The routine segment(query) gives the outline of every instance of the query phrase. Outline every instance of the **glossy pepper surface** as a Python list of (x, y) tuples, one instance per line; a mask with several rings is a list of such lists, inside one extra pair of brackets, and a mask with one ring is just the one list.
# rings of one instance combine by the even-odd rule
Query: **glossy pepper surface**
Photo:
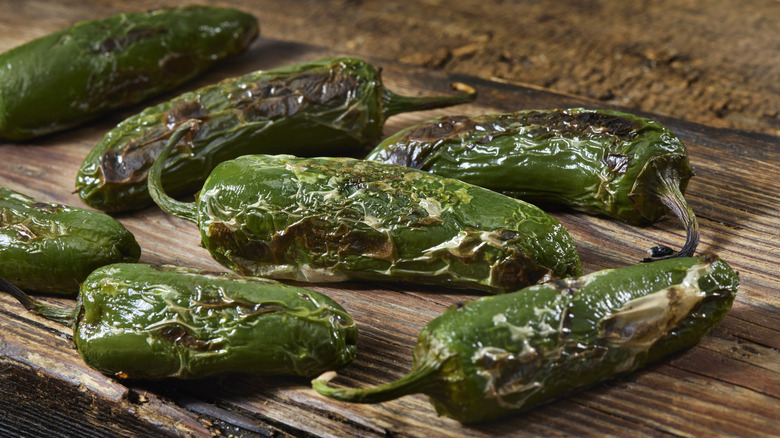
[(182, 267), (139, 264), (114, 264), (97, 269), (83, 282), (75, 309), (51, 308), (5, 286), (28, 309), (42, 316), (70, 325), (73, 329), (75, 345), (86, 364), (103, 373), (121, 378), (140, 379), (178, 378), (191, 379), (226, 373), (247, 373), (261, 375), (289, 375), (312, 376), (325, 371), (339, 369), (354, 360), (358, 335), (354, 321), (339, 304), (321, 293), (268, 280), (221, 273), (211, 273)]
[(191, 118), (202, 122), (199, 130), (186, 137), (167, 159), (164, 170), (166, 190), (173, 195), (192, 193), (198, 189), (217, 163), (246, 154), (272, 154), (283, 153), (305, 156), (364, 154), (363, 148), (373, 145), (380, 135), (386, 118), (398, 113), (453, 105), (473, 100), (476, 96), (473, 90), (453, 96), (406, 97), (395, 94), (384, 87), (379, 70), (363, 60), (352, 58), (329, 58), (256, 72), (221, 81), (148, 108), (120, 123), (101, 140), (84, 160), (77, 175), (76, 188), (86, 204), (103, 211), (126, 211), (153, 205), (146, 186), (148, 170), (176, 128)]
[(407, 128), (386, 139), (370, 152), (367, 159), (403, 165), (458, 179), (520, 198), (537, 205), (563, 205), (588, 213), (605, 215), (633, 224), (646, 224), (657, 220), (671, 210), (686, 227), (687, 241), (676, 256), (692, 256), (698, 243), (698, 222), (683, 194), (693, 173), (685, 145), (666, 127), (655, 121), (616, 111), (576, 108), (563, 110), (532, 110), (470, 117), (460, 116), (442, 117)]
[(508, 294), (487, 297), (454, 306), (425, 326), (418, 339), (411, 373), (394, 382), (370, 389), (337, 388), (327, 385), (333, 374), (324, 375), (313, 382), (314, 388), (322, 394), (344, 401), (369, 403), (385, 401), (413, 393), (426, 393), (438, 412), (463, 422), (479, 422), (526, 410), (590, 385), (636, 369), (695, 344), (725, 316), (734, 300), (739, 281), (737, 274), (722, 260), (706, 256), (701, 258), (675, 258), (594, 273), (580, 277), (554, 281)]
[(95, 269), (104, 265), (120, 262), (137, 262), (141, 254), (141, 249), (132, 233), (115, 219), (103, 213), (55, 203), (39, 202), (30, 197), (0, 186), (0, 278), (4, 278), (22, 289), (45, 293), (76, 295), (80, 283)]
[(141, 13), (121, 13), (104, 19), (84, 21), (24, 44), (0, 55), (0, 139), (21, 140), (65, 129), (95, 118), (109, 110), (133, 104), (176, 87), (199, 74), (219, 60), (242, 51), (258, 34), (258, 25), (255, 17), (235, 9), (203, 6), (188, 6)]
[(203, 245), (219, 263), (242, 274), (303, 281), (381, 280), (437, 284), (502, 292), (558, 276), (577, 275), (580, 271), (580, 261), (570, 236), (558, 221), (534, 206), (483, 188), (406, 167), (346, 158), (302, 158), (285, 155), (248, 155), (224, 162), (217, 166), (206, 181), (195, 203), (181, 202), (167, 196), (160, 188), (160, 166), (169, 150), (186, 130), (184, 126), (172, 139), (149, 175), (150, 192), (163, 210), (198, 224)]

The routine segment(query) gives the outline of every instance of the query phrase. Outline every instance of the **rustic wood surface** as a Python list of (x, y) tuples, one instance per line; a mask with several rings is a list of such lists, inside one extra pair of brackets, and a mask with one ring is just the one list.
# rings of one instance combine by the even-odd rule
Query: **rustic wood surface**
[[(424, 396), (414, 395), (375, 405), (346, 404), (328, 400), (311, 390), (306, 379), (225, 377), (196, 381), (122, 382), (93, 371), (83, 364), (72, 344), (70, 330), (30, 314), (9, 297), (0, 294), (0, 436), (320, 436), (327, 437), (366, 436), (465, 437), (590, 435), (637, 436), (771, 436), (780, 434), (780, 279), (777, 268), (780, 257), (780, 157), (778, 137), (717, 129), (657, 116), (687, 144), (697, 174), (688, 187), (687, 198), (698, 215), (702, 237), (699, 253), (717, 253), (741, 273), (741, 291), (725, 320), (697, 346), (649, 368), (510, 418), (470, 427), (436, 415)], [(370, 387), (405, 375), (411, 364), (411, 352), (420, 329), (449, 305), (479, 296), (429, 288), (399, 288), (380, 284), (348, 283), (307, 286), (330, 295), (351, 313), (361, 328), (357, 361), (339, 373), (339, 384)], [(117, 122), (139, 110), (141, 106), (110, 115), (81, 128), (19, 144), (0, 144), (0, 184), (47, 201), (84, 206), (73, 191), (76, 171), (86, 153)], [(449, 92), (450, 81), (470, 82), (481, 93), (477, 102), (447, 109), (399, 115), (388, 120), (385, 133), (443, 114), (477, 114), (524, 109), (580, 106), (605, 107), (599, 103), (537, 89), (439, 73), (374, 58), (391, 90), (410, 95)], [(658, 243), (681, 247), (685, 235), (673, 218), (642, 229), (597, 217), (558, 211), (551, 213), (563, 223), (575, 240), (586, 272), (632, 264), (645, 256), (644, 250)], [(141, 261), (222, 270), (199, 245), (199, 235), (193, 225), (152, 208), (116, 217), (135, 234), (144, 251)], [(338, 54), (324, 48), (261, 38), (245, 54), (226, 62), (183, 88), (189, 89), (250, 71)], [(3, 11), (18, 18), (4, 18), (0, 30), (0, 52), (81, 18), (54, 6), (35, 21), (30, 10)], [(73, 300), (43, 298), (67, 307)]]

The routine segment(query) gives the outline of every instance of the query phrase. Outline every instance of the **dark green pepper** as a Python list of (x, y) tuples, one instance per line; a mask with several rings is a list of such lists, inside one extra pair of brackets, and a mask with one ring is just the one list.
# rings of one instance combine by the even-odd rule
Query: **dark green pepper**
[(106, 214), (90, 210), (53, 203), (39, 202), (27, 196), (0, 186), (0, 278), (4, 278), (21, 288), (38, 292), (76, 295), (81, 282), (97, 267), (118, 262), (138, 262), (141, 250), (132, 233), (119, 222)]
[(371, 403), (389, 400), (413, 393), (427, 393), (438, 412), (465, 423), (484, 421), (526, 410), (585, 387), (631, 371), (695, 344), (724, 317), (730, 308), (738, 288), (738, 276), (726, 263), (714, 257), (676, 258), (593, 273), (582, 277), (560, 280), (527, 288), (514, 293), (487, 297), (454, 306), (425, 326), (415, 347), (412, 371), (397, 381), (371, 389), (334, 388), (326, 383), (336, 375), (328, 373), (313, 381), (314, 389), (323, 394), (344, 401)]
[(241, 274), (302, 281), (337, 281), (363, 279), (449, 285), (498, 293), (546, 280), (553, 276), (577, 275), (581, 270), (579, 257), (569, 235), (559, 222), (534, 206), (480, 187), (405, 167), (349, 158), (301, 158), (290, 156), (247, 155), (219, 164), (206, 181), (195, 203), (180, 202), (166, 195), (161, 187), (161, 170), (168, 153), (194, 124), (185, 124), (173, 135), (149, 174), (149, 191), (163, 210), (198, 224), (203, 245), (219, 263)]
[(7, 283), (0, 284), (31, 312), (73, 327), (74, 344), (87, 365), (105, 374), (128, 379), (155, 379), (172, 377), (190, 379), (226, 373), (248, 373), (260, 375), (286, 375), (307, 376), (344, 367), (355, 358), (358, 335), (355, 323), (342, 307), (323, 294), (269, 280), (222, 273), (210, 273), (182, 267), (135, 264), (114, 264), (95, 270), (83, 283), (75, 309), (56, 308), (31, 299)]
[(204, 71), (220, 59), (244, 50), (259, 32), (256, 17), (234, 9), (202, 6), (188, 6), (141, 13), (121, 13), (108, 18), (82, 22), (27, 43), (0, 55), (0, 138), (21, 140), (69, 128), (102, 115), (108, 110), (130, 105), (174, 88)]
[(104, 211), (126, 211), (153, 205), (146, 184), (148, 170), (178, 125), (190, 119), (202, 120), (201, 129), (187, 138), (171, 155), (165, 165), (166, 190), (174, 196), (192, 193), (200, 186), (217, 163), (246, 154), (255, 153), (269, 154), (286, 153), (305, 156), (361, 154), (380, 137), (385, 120), (394, 114), (453, 105), (471, 101), (476, 97), (474, 90), (467, 87), (467, 93), (453, 96), (419, 97), (404, 97), (391, 92), (383, 86), (379, 70), (362, 60), (351, 58), (330, 58), (264, 71), (258, 71), (210, 85), (149, 108), (121, 122), (100, 141), (84, 160), (77, 175), (76, 188), (86, 204)]
[(682, 195), (693, 173), (684, 144), (667, 128), (655, 121), (615, 111), (574, 108), (565, 110), (531, 110), (512, 113), (470, 117), (452, 116), (439, 118), (407, 128), (386, 139), (367, 155), (367, 159), (403, 165), (458, 179), (520, 198), (537, 205), (562, 205), (593, 214), (602, 214), (636, 225), (656, 221), (670, 210), (682, 221), (687, 231), (686, 244), (675, 256), (693, 256), (699, 240), (697, 219)]

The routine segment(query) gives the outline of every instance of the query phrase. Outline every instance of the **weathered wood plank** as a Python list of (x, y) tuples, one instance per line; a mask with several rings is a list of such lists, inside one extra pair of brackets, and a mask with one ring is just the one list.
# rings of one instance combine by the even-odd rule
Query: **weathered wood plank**
[[(29, 314), (6, 295), (0, 301), (0, 436), (21, 428), (31, 435), (96, 436), (110, 434), (207, 436), (217, 432), (251, 436), (387, 436), (450, 437), (610, 435), (663, 436), (770, 435), (780, 420), (780, 386), (778, 364), (780, 341), (780, 279), (775, 268), (780, 255), (780, 195), (778, 138), (716, 129), (657, 116), (687, 143), (697, 175), (691, 182), (687, 196), (699, 218), (702, 235), (701, 252), (716, 252), (740, 271), (742, 284), (737, 302), (725, 321), (696, 347), (658, 365), (520, 415), (484, 425), (464, 426), (436, 415), (424, 396), (416, 395), (377, 405), (355, 405), (333, 402), (313, 392), (305, 379), (266, 379), (232, 376), (193, 382), (122, 382), (100, 375), (84, 365), (70, 342), (68, 330)], [(403, 375), (411, 365), (411, 352), (419, 330), (451, 304), (480, 295), (418, 287), (351, 283), (307, 286), (326, 293), (344, 305), (360, 325), (360, 351), (354, 364), (340, 372), (339, 382), (359, 387), (380, 384)], [(0, 144), (0, 184), (45, 200), (83, 205), (72, 191), (78, 166), (88, 150), (117, 122), (141, 106), (108, 116), (85, 127), (18, 145)], [(474, 84), (481, 94), (478, 102), (454, 108), (395, 116), (386, 124), (386, 133), (438, 115), (501, 112), (529, 108), (602, 105), (572, 96), (564, 96), (537, 89), (443, 74), (378, 60), (389, 88), (408, 95), (446, 92), (452, 80)], [(680, 226), (671, 218), (647, 227), (633, 227), (602, 218), (558, 211), (554, 213), (574, 237), (586, 271), (632, 264), (645, 256), (644, 250), (660, 242), (678, 248), (685, 240)], [(142, 262), (176, 264), (223, 271), (200, 245), (194, 225), (151, 208), (118, 217), (137, 237), (144, 250)], [(78, 19), (102, 16), (122, 3), (105, 3), (92, 9), (77, 1), (61, 5), (38, 0), (4, 13), (0, 20), (0, 51)], [(321, 48), (261, 38), (247, 53), (218, 67), (184, 89), (251, 71), (334, 54)], [(72, 305), (72, 299), (50, 299), (57, 304)]]
[(28, 436), (68, 436), (147, 435), (166, 436), (193, 435), (210, 436), (208, 430), (191, 414), (183, 412), (174, 405), (163, 402), (155, 395), (129, 388), (84, 366), (73, 345), (67, 330), (35, 320), (25, 320), (23, 311), (21, 317), (7, 311), (14, 306), (4, 296), (0, 313), (0, 325), (2, 332), (0, 339), (0, 404), (0, 436), (18, 436), (19, 431)]

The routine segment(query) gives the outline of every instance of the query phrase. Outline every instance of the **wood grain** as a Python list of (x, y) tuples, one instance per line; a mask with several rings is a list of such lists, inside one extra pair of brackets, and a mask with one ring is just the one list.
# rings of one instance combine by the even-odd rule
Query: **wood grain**
[[(437, 415), (424, 396), (414, 395), (372, 406), (333, 402), (313, 392), (305, 379), (230, 376), (196, 381), (125, 382), (107, 378), (83, 365), (66, 329), (27, 313), (7, 295), (0, 297), (0, 435), (53, 436), (301, 436), (336, 437), (411, 436), (415, 437), (570, 436), (773, 436), (780, 432), (780, 279), (776, 270), (780, 254), (780, 156), (777, 137), (722, 130), (653, 115), (669, 127), (687, 144), (696, 172), (686, 196), (699, 217), (702, 239), (698, 252), (718, 254), (740, 272), (742, 288), (725, 321), (694, 348), (641, 371), (508, 419), (467, 427)], [(444, 290), (361, 283), (304, 285), (330, 295), (353, 315), (361, 329), (357, 361), (340, 373), (339, 383), (358, 386), (377, 385), (402, 376), (411, 366), (411, 352), (419, 330), (451, 304), (479, 296)], [(76, 171), (86, 153), (114, 124), (139, 110), (142, 106), (114, 113), (86, 126), (23, 144), (0, 144), (0, 184), (47, 201), (84, 206), (73, 191)], [(605, 107), (598, 103), (537, 89), (445, 74), (374, 59), (382, 68), (386, 85), (397, 93), (415, 95), (448, 92), (451, 81), (474, 84), (481, 96), (476, 102), (460, 107), (395, 116), (386, 124), (385, 134), (438, 115), (491, 113), (522, 109), (580, 106)], [(564, 224), (575, 240), (586, 272), (632, 264), (645, 256), (644, 250), (658, 243), (681, 247), (685, 234), (671, 217), (649, 227), (633, 227), (602, 218), (555, 210), (552, 214)], [(151, 208), (139, 212), (117, 216), (136, 236), (143, 249), (142, 262), (176, 264), (223, 271), (200, 245), (195, 226)], [(100, 15), (105, 10), (58, 6), (53, 2), (36, 1), (17, 9), (6, 9), (0, 21), (0, 51), (75, 21)], [(158, 99), (167, 99), (182, 91), (247, 72), (336, 54), (322, 48), (260, 38), (244, 55), (226, 62), (180, 90)], [(73, 300), (44, 298), (66, 307)]]

